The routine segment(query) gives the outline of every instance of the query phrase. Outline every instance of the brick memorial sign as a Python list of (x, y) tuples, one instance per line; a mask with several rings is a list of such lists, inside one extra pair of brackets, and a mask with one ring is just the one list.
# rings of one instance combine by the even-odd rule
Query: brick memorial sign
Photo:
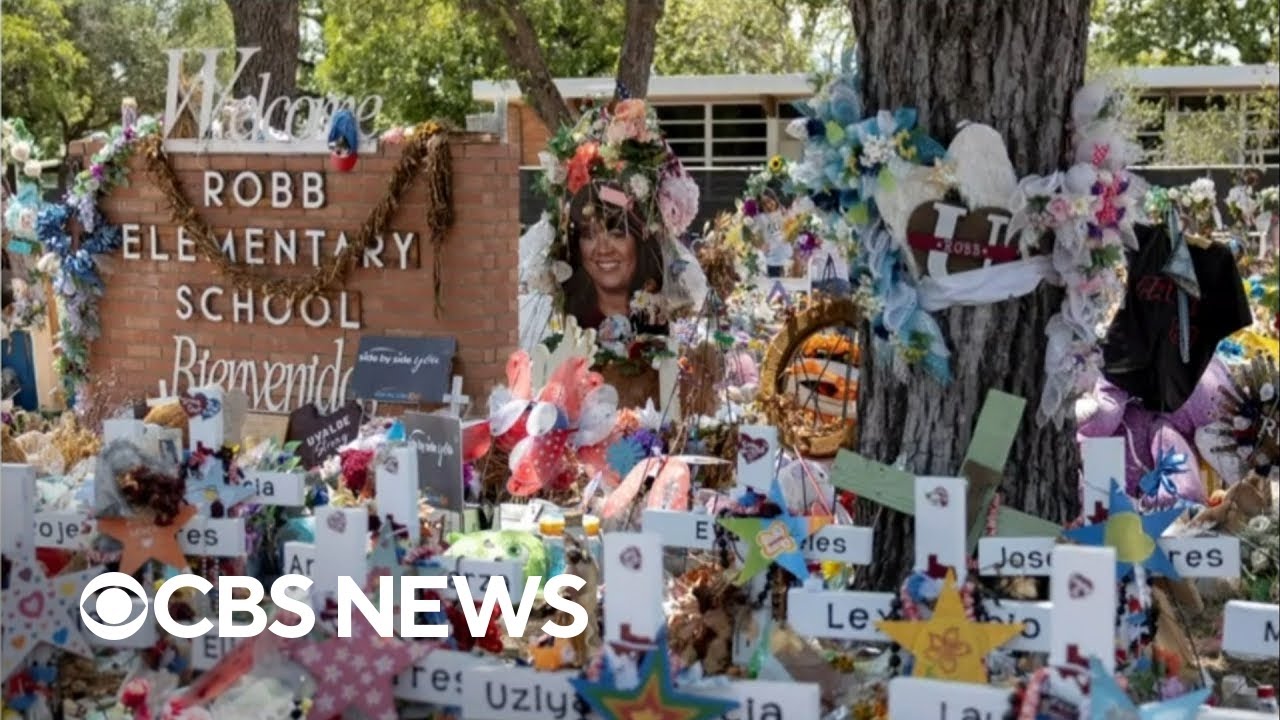
[[(353, 399), (349, 386), (361, 335), (453, 337), (458, 344), (452, 373), (465, 377), (467, 391), (476, 396), (504, 377), (505, 358), (517, 344), (518, 149), (487, 135), (454, 133), (449, 137), (453, 222), (440, 247), (440, 312), (435, 314), (434, 244), (427, 220), (427, 186), (421, 173), (415, 175), (381, 234), (367, 246), (344, 283), (295, 302), (261, 293), (257, 278), (306, 278), (356, 237), (375, 206), (382, 200), (407, 144), (380, 143), (374, 152), (361, 154), (353, 172), (333, 171), (327, 154), (171, 153), (168, 161), (188, 203), (210, 227), (225, 256), (255, 272), (255, 280), (238, 287), (201, 254), (189, 231), (175, 220), (170, 201), (139, 152), (130, 160), (130, 183), (102, 199), (103, 213), (123, 230), (123, 249), (103, 264), (102, 335), (92, 346), (91, 378), (112, 376), (116, 391), (147, 398), (163, 380), (175, 395), (189, 388), (216, 385), (244, 390), (254, 412), (287, 413), (312, 402), (325, 414)], [(97, 146), (73, 142), (70, 155), (88, 159)]]

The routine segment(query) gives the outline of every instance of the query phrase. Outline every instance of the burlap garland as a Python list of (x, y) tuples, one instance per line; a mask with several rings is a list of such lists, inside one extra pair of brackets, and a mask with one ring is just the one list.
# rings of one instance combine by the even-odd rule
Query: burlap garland
[(260, 293), (295, 300), (330, 290), (342, 284), (374, 238), (385, 231), (405, 192), (413, 183), (420, 171), (426, 176), (427, 188), (426, 222), (434, 250), (434, 286), (437, 317), (441, 308), (441, 281), (440, 250), (452, 221), (451, 194), (451, 171), (447, 132), (437, 123), (427, 122), (415, 129), (388, 183), (387, 192), (371, 211), (353, 240), (338, 254), (327, 258), (311, 275), (303, 277), (273, 277), (244, 263), (230, 261), (222, 251), (222, 247), (209, 225), (185, 196), (158, 134), (140, 141), (147, 169), (165, 196), (175, 223), (180, 224), (193, 239), (202, 257), (216, 265), (220, 274), (229, 279), (236, 289), (252, 289)]

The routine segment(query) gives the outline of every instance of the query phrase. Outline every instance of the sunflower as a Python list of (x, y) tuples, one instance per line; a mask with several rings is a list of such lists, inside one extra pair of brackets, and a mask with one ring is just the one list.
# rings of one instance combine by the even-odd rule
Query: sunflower
[(768, 167), (769, 172), (776, 175), (784, 171), (786, 166), (786, 161), (781, 155), (775, 155), (768, 161)]

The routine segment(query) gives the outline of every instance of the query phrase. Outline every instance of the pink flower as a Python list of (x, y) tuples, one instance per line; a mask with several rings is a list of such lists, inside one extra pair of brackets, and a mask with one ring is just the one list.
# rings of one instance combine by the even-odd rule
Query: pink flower
[(620, 102), (614, 107), (610, 123), (605, 132), (606, 143), (616, 144), (629, 139), (643, 143), (652, 140), (647, 123), (646, 105), (643, 100), (629, 99)]
[(682, 234), (696, 217), (700, 192), (697, 184), (686, 174), (682, 172), (678, 174), (666, 176), (661, 183), (658, 195), (658, 204), (668, 231), (674, 236)]
[(1071, 217), (1073, 212), (1072, 204), (1064, 195), (1055, 195), (1049, 202), (1046, 208), (1047, 211), (1056, 223), (1063, 223)]

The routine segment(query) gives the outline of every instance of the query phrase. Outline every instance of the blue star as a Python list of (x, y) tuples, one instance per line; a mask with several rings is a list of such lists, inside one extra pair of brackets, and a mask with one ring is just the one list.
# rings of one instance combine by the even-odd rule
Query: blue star
[(1164, 531), (1184, 513), (1183, 509), (1167, 509), (1144, 515), (1139, 514), (1128, 497), (1113, 478), (1111, 485), (1110, 509), (1107, 518), (1103, 521), (1064, 532), (1066, 538), (1084, 545), (1116, 548), (1118, 581), (1127, 579), (1136, 565), (1156, 575), (1178, 579), (1177, 571), (1158, 543)]
[(721, 518), (719, 524), (742, 539), (747, 547), (746, 556), (738, 576), (738, 582), (744, 583), (774, 563), (784, 568), (798, 579), (803, 580), (809, 577), (808, 566), (801, 550), (803, 542), (812, 534), (831, 522), (831, 517), (792, 516), (788, 511), (786, 500), (781, 491), (781, 487), (775, 478), (770, 490), (770, 500), (780, 508), (780, 514), (771, 518), (757, 517)]
[(1196, 691), (1168, 701), (1146, 704), (1138, 707), (1118, 685), (1112, 675), (1108, 673), (1096, 657), (1090, 657), (1091, 689), (1089, 701), (1089, 720), (1112, 720), (1116, 718), (1131, 718), (1135, 720), (1193, 720), (1197, 717), (1200, 707), (1210, 695), (1210, 690), (1206, 689)]
[(226, 469), (221, 459), (211, 456), (206, 459), (201, 467), (186, 478), (186, 499), (188, 503), (198, 508), (202, 514), (207, 514), (214, 501), (221, 501), (224, 512), (256, 495), (255, 485), (247, 482), (231, 483), (226, 480)]

